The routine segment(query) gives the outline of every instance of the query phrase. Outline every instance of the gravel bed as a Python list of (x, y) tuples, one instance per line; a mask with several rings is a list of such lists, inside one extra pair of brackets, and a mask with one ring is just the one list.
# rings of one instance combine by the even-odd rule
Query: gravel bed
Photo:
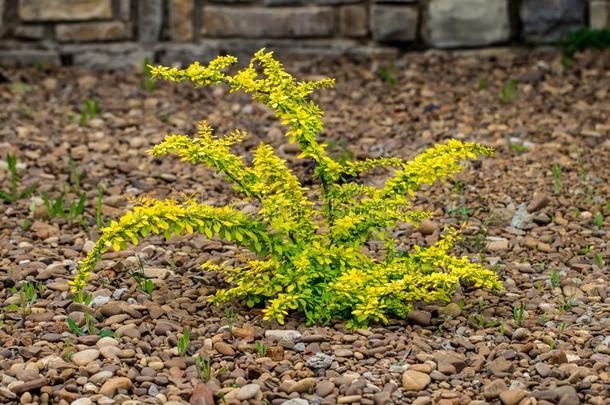
[[(33, 197), (0, 206), (0, 276), (3, 325), (0, 329), (0, 402), (29, 404), (286, 404), (466, 404), (543, 405), (610, 404), (610, 52), (583, 53), (567, 71), (561, 64), (561, 55), (554, 51), (501, 50), (457, 53), (411, 53), (395, 61), (292, 61), (288, 70), (303, 78), (336, 77), (336, 88), (315, 96), (325, 110), (326, 138), (335, 157), (413, 156), (427, 147), (450, 138), (477, 141), (496, 148), (494, 156), (470, 163), (456, 179), (429, 187), (418, 194), (414, 204), (432, 210), (436, 216), (418, 229), (406, 226), (397, 229), (404, 247), (433, 244), (444, 226), (465, 223), (464, 239), (455, 250), (498, 271), (506, 289), (498, 293), (468, 288), (458, 291), (452, 303), (418, 305), (407, 319), (350, 331), (340, 323), (308, 327), (299, 316), (291, 316), (284, 326), (262, 320), (261, 312), (238, 303), (224, 307), (212, 306), (206, 299), (225, 284), (221, 275), (199, 271), (198, 264), (208, 260), (238, 262), (240, 251), (231, 244), (195, 235), (168, 241), (151, 237), (136, 248), (105, 255), (91, 284), (92, 302), (88, 306), (72, 302), (68, 283), (85, 253), (99, 236), (96, 220), (98, 185), (103, 187), (102, 212), (105, 221), (129, 209), (129, 197), (197, 195), (211, 204), (241, 206), (237, 195), (215, 173), (171, 159), (154, 159), (145, 152), (168, 132), (193, 133), (200, 119), (208, 119), (219, 133), (240, 127), (253, 135), (238, 150), (247, 155), (262, 140), (273, 145), (303, 179), (312, 167), (296, 158), (298, 151), (283, 138), (282, 129), (271, 113), (242, 94), (228, 94), (221, 88), (198, 90), (186, 84), (158, 83), (153, 90), (143, 89), (141, 72), (96, 73), (74, 69), (25, 69), (4, 71), (10, 82), (0, 83), (0, 151), (17, 155), (22, 185), (39, 184)], [(50, 219), (40, 196), (44, 194), (73, 201), (83, 192), (88, 197), (83, 217)], [(141, 291), (133, 274), (140, 257), (145, 275), (155, 285), (151, 296)], [(83, 127), (79, 117), (85, 100), (96, 99), (100, 112)], [(190, 344), (182, 356), (176, 346), (186, 327), (190, 333)], [(4, 190), (11, 186), (5, 160), (0, 163), (0, 184)], [(36, 285), (37, 296), (22, 306), (24, 285)], [(374, 172), (365, 180), (378, 185), (388, 173)], [(197, 356), (210, 365), (209, 376), (197, 369)], [(70, 330), (67, 320), (84, 329), (81, 337)], [(386, 81), (376, 72), (384, 66)], [(515, 91), (506, 89), (514, 79)]]

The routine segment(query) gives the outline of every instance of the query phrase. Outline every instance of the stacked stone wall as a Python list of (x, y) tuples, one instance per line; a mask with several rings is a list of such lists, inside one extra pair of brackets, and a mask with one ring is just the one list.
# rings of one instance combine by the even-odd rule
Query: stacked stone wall
[(44, 63), (56, 65), (69, 64), (103, 68), (110, 67), (119, 68), (141, 64), (145, 58), (166, 63), (184, 62), (210, 57), (220, 52), (248, 53), (263, 46), (285, 52), (308, 54), (370, 54), (387, 51), (432, 48), (472, 48), (521, 43), (554, 43), (571, 30), (586, 26), (597, 28), (610, 27), (610, 0), (0, 0), (0, 64), (11, 65)]

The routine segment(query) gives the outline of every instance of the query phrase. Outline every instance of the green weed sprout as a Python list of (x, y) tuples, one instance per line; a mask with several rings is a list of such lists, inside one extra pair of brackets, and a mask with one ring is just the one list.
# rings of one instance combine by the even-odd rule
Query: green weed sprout
[(20, 190), (20, 178), (17, 172), (17, 160), (15, 156), (7, 153), (6, 160), (10, 176), (11, 187), (9, 191), (0, 190), (0, 199), (9, 204), (21, 199), (29, 198), (35, 191), (37, 187), (36, 183)]

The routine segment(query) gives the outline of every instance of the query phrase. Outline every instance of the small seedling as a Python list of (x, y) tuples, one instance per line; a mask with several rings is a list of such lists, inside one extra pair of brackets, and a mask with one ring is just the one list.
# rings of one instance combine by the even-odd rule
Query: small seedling
[(559, 288), (560, 286), (561, 275), (560, 274), (558, 271), (553, 271), (551, 274), (550, 279), (551, 285), (553, 289)]
[(233, 309), (229, 307), (230, 308), (225, 308), (224, 313), (224, 314), (227, 319), (227, 324), (231, 332), (232, 332), (233, 328), (234, 327), (237, 320), (237, 315)]
[(195, 361), (196, 365), (197, 372), (202, 381), (206, 383), (211, 379), (212, 373), (211, 361), (209, 358), (205, 358), (201, 356), (197, 356)]
[(138, 265), (137, 269), (129, 272), (130, 276), (135, 280), (137, 285), (137, 289), (151, 296), (154, 289), (154, 283), (145, 275), (144, 270), (144, 265), (140, 257), (136, 255)]
[(70, 177), (71, 187), (72, 191), (77, 192), (80, 190), (81, 182), (81, 174), (76, 165), (75, 161), (70, 157), (68, 162), (70, 171)]
[(603, 227), (604, 223), (604, 219), (603, 214), (599, 211), (597, 211), (594, 217), (594, 222), (597, 227), (597, 228), (601, 229)]
[(555, 349), (556, 344), (554, 339), (551, 339), (549, 342), (549, 346), (551, 351)]
[(348, 161), (353, 159), (353, 152), (349, 148), (347, 140), (344, 138), (337, 140), (329, 140), (327, 143), (328, 147), (328, 151), (330, 155), (341, 163), (344, 163)]
[(394, 87), (397, 83), (397, 78), (396, 69), (393, 65), (389, 67), (384, 66), (380, 67), (377, 72), (379, 76), (385, 83), (391, 87)]
[(152, 69), (152, 66), (148, 57), (145, 57), (143, 63), (142, 67), (145, 79), (140, 82), (140, 87), (144, 90), (149, 91), (155, 91), (157, 84), (156, 80), (152, 77), (151, 73)]
[(453, 192), (458, 195), (462, 195), (464, 192), (464, 186), (461, 180), (456, 180), (453, 185)]
[(22, 299), (28, 306), (35, 302), (38, 297), (38, 293), (39, 289), (37, 288), (36, 284), (30, 281), (27, 281), (22, 284), (21, 294), (22, 292)]
[(78, 337), (85, 336), (84, 329), (79, 327), (78, 326), (74, 320), (68, 318), (66, 321), (71, 332)]
[(513, 318), (517, 325), (520, 326), (522, 325), (525, 318), (525, 311), (526, 309), (525, 304), (521, 303), (519, 305), (515, 305), (513, 308)]
[(18, 94), (24, 94), (28, 93), (32, 91), (32, 86), (26, 83), (20, 82), (14, 82), (9, 84), (9, 88), (11, 92)]
[(521, 144), (515, 143), (511, 143), (510, 145), (510, 149), (517, 154), (520, 155), (527, 152), (529, 150), (527, 146)]
[(566, 323), (564, 322), (562, 322), (558, 324), (558, 328), (559, 332), (563, 334), (563, 331), (564, 333), (566, 327)]
[(32, 119), (34, 118), (34, 114), (32, 110), (27, 106), (22, 104), (19, 104), (17, 108), (17, 113), (18, 111), (19, 115), (25, 119)]
[(89, 306), (91, 304), (93, 297), (94, 296), (83, 291), (79, 291), (73, 296), (73, 301), (77, 303)]
[(80, 122), (81, 126), (86, 126), (90, 120), (94, 119), (97, 115), (99, 111), (99, 107), (96, 99), (89, 99), (84, 101), (83, 109), (80, 116)]
[(20, 179), (17, 173), (17, 160), (15, 156), (7, 153), (6, 160), (7, 164), (10, 175), (11, 185), (10, 191), (0, 190), (0, 199), (9, 204), (14, 202), (20, 199), (29, 198), (35, 191), (38, 185), (34, 184), (29, 186), (21, 190), (20, 189)]
[(255, 343), (256, 351), (259, 357), (265, 357), (267, 353), (268, 348), (267, 345), (259, 341), (258, 341)]
[(507, 104), (516, 101), (518, 96), (517, 91), (517, 82), (513, 79), (509, 79), (502, 88), (500, 92), (500, 101), (505, 104)]
[(499, 333), (503, 336), (505, 336), (506, 332), (506, 327), (504, 323), (502, 321), (499, 326)]
[(18, 311), (25, 315), (29, 314), (31, 311), (31, 306), (38, 298), (38, 293), (40, 290), (33, 281), (26, 281), (22, 283), (20, 288), (13, 287), (10, 289), (13, 294), (19, 296), (19, 305), (15, 304), (6, 305), (5, 309), (11, 311)]
[(116, 332), (110, 329), (104, 329), (100, 331), (98, 335), (101, 337), (111, 337), (116, 338), (117, 336)]
[(591, 250), (591, 245), (587, 244), (582, 248), (581, 253), (583, 255), (588, 255)]
[(116, 333), (110, 329), (105, 329), (98, 332), (96, 325), (96, 321), (93, 315), (89, 312), (85, 312), (85, 324), (83, 327), (79, 327), (74, 320), (68, 318), (66, 321), (71, 332), (78, 337), (88, 335), (97, 335), (101, 337), (116, 337)]
[(67, 341), (64, 344), (64, 345), (62, 353), (62, 357), (67, 361), (71, 361), (72, 357), (76, 353), (74, 348), (71, 342)]
[(152, 296), (152, 293), (154, 289), (154, 285), (151, 279), (146, 279), (144, 283), (144, 291), (147, 295)]
[(102, 203), (103, 189), (101, 185), (98, 185), (97, 191), (97, 195), (96, 216), (96, 222), (99, 230), (100, 229), (101, 229), (103, 225), (102, 212)]
[(492, 328), (496, 326), (496, 321), (492, 319), (488, 321), (487, 321), (483, 315), (473, 315), (472, 317), (471, 315), (471, 319), (480, 329)]
[(70, 220), (77, 220), (79, 217), (82, 222), (82, 216), (84, 212), (86, 200), (86, 194), (82, 193), (77, 201), (73, 200), (67, 205), (63, 194), (57, 197), (52, 201), (49, 196), (43, 193), (41, 197), (45, 206), (47, 214), (49, 218), (64, 218)]
[(480, 79), (478, 83), (478, 88), (481, 92), (482, 91), (486, 90), (488, 86), (487, 83), (486, 79), (482, 78), (484, 79)]
[(558, 313), (561, 315), (572, 310), (575, 306), (575, 302), (572, 300), (568, 298), (569, 299), (562, 299), (558, 300), (557, 307)]
[(463, 310), (464, 310), (465, 306), (465, 302), (464, 298), (461, 298), (457, 303), (460, 309)]
[(96, 322), (95, 318), (89, 312), (85, 312), (85, 326), (86, 330), (90, 335), (94, 335), (97, 333)]
[(482, 298), (480, 298), (475, 302), (477, 303), (478, 311), (481, 312), (482, 312), (487, 308), (487, 304), (485, 302)]
[(485, 239), (486, 237), (484, 233), (480, 232), (475, 235), (474, 245), (476, 253), (477, 252), (482, 252), (485, 246)]
[(597, 267), (601, 269), (603, 267), (604, 263), (604, 261), (602, 256), (600, 253), (596, 253), (594, 256), (594, 261)]
[(561, 181), (561, 166), (554, 162), (551, 168), (552, 172), (553, 184), (553, 191), (555, 195), (560, 195), (562, 186)]
[(178, 341), (177, 342), (177, 346), (178, 352), (180, 356), (185, 356), (190, 345), (190, 334), (188, 328), (184, 328), (183, 331), (182, 335)]

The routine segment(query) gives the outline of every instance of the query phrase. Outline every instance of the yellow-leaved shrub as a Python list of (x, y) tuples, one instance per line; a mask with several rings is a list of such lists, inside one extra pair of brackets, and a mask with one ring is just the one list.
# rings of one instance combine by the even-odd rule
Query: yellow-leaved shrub
[[(228, 86), (230, 90), (250, 93), (255, 100), (269, 107), (287, 128), (286, 136), (301, 149), (301, 157), (315, 162), (314, 181), (316, 185), (308, 191), (268, 144), (260, 144), (254, 151), (251, 165), (232, 152), (231, 147), (248, 135), (238, 129), (223, 137), (216, 137), (207, 122), (200, 123), (196, 136), (172, 134), (149, 151), (155, 157), (172, 154), (191, 164), (202, 164), (224, 175), (245, 198), (258, 200), (261, 208), (253, 215), (228, 207), (213, 207), (190, 199), (185, 201), (141, 199), (133, 210), (101, 230), (101, 237), (85, 259), (72, 283), (74, 291), (81, 294), (98, 261), (107, 249), (122, 250), (150, 234), (175, 235), (197, 233), (234, 242), (252, 251), (256, 257), (243, 267), (227, 268), (209, 263), (202, 268), (224, 272), (230, 287), (218, 291), (211, 299), (217, 303), (239, 299), (251, 307), (263, 306), (265, 318), (283, 323), (289, 312), (303, 313), (309, 323), (324, 323), (334, 319), (346, 320), (349, 326), (365, 325), (371, 322), (385, 322), (392, 316), (404, 318), (418, 301), (448, 301), (457, 287), (464, 283), (490, 289), (501, 289), (501, 283), (494, 272), (465, 258), (452, 256), (449, 252), (458, 237), (458, 231), (451, 229), (436, 243), (429, 247), (415, 246), (411, 252), (398, 252), (389, 231), (399, 223), (408, 222), (417, 225), (431, 214), (411, 208), (410, 200), (422, 185), (430, 185), (440, 178), (453, 176), (461, 170), (460, 161), (490, 154), (491, 150), (479, 144), (454, 140), (434, 146), (410, 161), (393, 158), (370, 159), (341, 163), (331, 158), (317, 136), (323, 129), (322, 110), (308, 97), (314, 90), (332, 86), (334, 81), (330, 79), (300, 82), (295, 80), (270, 53), (263, 50), (256, 53), (247, 67), (229, 75), (227, 67), (237, 62), (233, 56), (220, 56), (205, 66), (196, 62), (184, 69), (159, 66), (151, 68), (153, 77), (177, 82), (190, 81), (198, 87), (220, 84)], [(363, 184), (360, 175), (376, 167), (393, 168), (393, 173), (382, 188)], [(363, 244), (373, 239), (384, 239), (386, 248), (376, 258), (363, 253)], [(320, 199), (316, 202), (309, 199), (312, 194)]]

